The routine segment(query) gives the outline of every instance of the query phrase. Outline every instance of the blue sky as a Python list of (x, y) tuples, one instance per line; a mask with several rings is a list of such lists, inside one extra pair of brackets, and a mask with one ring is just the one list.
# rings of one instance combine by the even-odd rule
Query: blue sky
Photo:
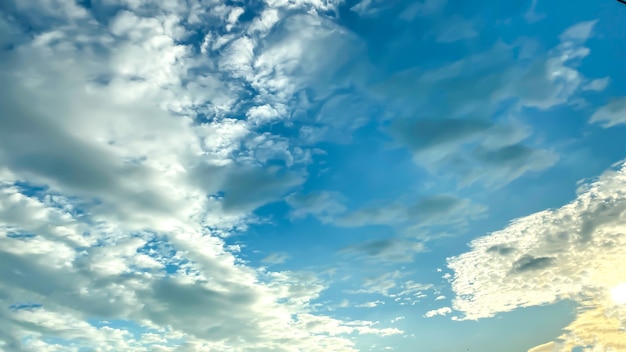
[(626, 123), (625, 6), (611, 0), (579, 3), (539, 0), (499, 2), (492, 1), (270, 0), (246, 1), (193, 0), (8, 0), (0, 9), (0, 351), (431, 351), (442, 352), (471, 351), (626, 351), (626, 153), (622, 147)]

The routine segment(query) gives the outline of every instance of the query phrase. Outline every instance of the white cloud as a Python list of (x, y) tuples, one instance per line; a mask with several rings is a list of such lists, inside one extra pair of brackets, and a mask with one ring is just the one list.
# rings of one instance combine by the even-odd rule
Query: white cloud
[(603, 91), (607, 88), (611, 81), (610, 77), (606, 77), (599, 79), (595, 79), (591, 81), (583, 87), (584, 90), (595, 91), (599, 92)]
[[(464, 319), (477, 319), (490, 317), (522, 307), (537, 306), (564, 300), (575, 300), (583, 306), (575, 323), (570, 326), (567, 339), (573, 348), (578, 345), (591, 345), (602, 346), (602, 339), (595, 342), (589, 338), (595, 334), (613, 333), (605, 328), (609, 324), (626, 323), (626, 310), (610, 298), (611, 290), (623, 283), (626, 276), (624, 222), (626, 211), (626, 163), (621, 162), (616, 170), (607, 171), (592, 183), (581, 186), (575, 200), (557, 209), (543, 211), (515, 220), (505, 228), (470, 242), (471, 251), (449, 259), (449, 266), (454, 272), (452, 287), (456, 295), (451, 307), (464, 314)], [(604, 316), (610, 321), (598, 320), (598, 316)]]
[(385, 303), (384, 301), (376, 300), (378, 301), (374, 301), (366, 302), (361, 304), (355, 305), (355, 307), (360, 308), (374, 308)]
[(626, 123), (626, 97), (622, 97), (614, 99), (604, 106), (598, 109), (592, 116), (589, 123), (598, 123), (602, 125), (602, 127), (607, 128)]
[(448, 307), (444, 307), (429, 311), (424, 314), (424, 317), (429, 318), (431, 318), (435, 316), (445, 316), (451, 313), (452, 311), (452, 309)]
[(598, 20), (590, 21), (581, 22), (577, 24), (570, 27), (559, 36), (560, 41), (581, 41), (583, 42), (590, 38), (594, 27)]

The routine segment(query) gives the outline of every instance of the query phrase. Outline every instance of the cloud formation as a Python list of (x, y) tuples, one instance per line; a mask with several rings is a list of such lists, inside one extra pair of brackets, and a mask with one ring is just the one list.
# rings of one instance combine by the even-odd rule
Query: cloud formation
[[(312, 303), (327, 286), (313, 276), (289, 272), (271, 272), (246, 266), (238, 256), (236, 246), (227, 246), (224, 238), (246, 227), (256, 208), (277, 200), (304, 181), (311, 152), (258, 128), (290, 115), (291, 99), (310, 77), (331, 79), (333, 74), (322, 67), (333, 60), (326, 43), (345, 44), (329, 38), (335, 35), (333, 24), (313, 14), (336, 6), (331, 1), (270, 1), (260, 15), (243, 24), (244, 9), (235, 6), (195, 1), (142, 2), (130, 1), (77, 3), (62, 1), (13, 2), (5, 6), (12, 16), (2, 14), (1, 33), (18, 32), (9, 39), (2, 35), (0, 114), (0, 293), (0, 341), (3, 350), (76, 351), (86, 348), (146, 351), (267, 350), (356, 351), (350, 334), (394, 335), (401, 331), (366, 321), (343, 321), (317, 313)], [(250, 100), (250, 86), (259, 92)], [(32, 24), (29, 32), (23, 32), (25, 22)], [(267, 260), (276, 263), (284, 259), (276, 256)], [(203, 39), (199, 46), (194, 40), (199, 34)]]
[[(605, 340), (590, 341), (589, 335), (609, 333), (603, 325), (610, 324), (599, 318), (605, 316), (615, 326), (626, 323), (624, 306), (611, 299), (611, 291), (623, 283), (625, 275), (623, 262), (625, 257), (624, 216), (626, 212), (626, 163), (621, 162), (615, 170), (609, 170), (592, 183), (581, 186), (576, 200), (557, 209), (543, 211), (514, 221), (504, 229), (474, 240), (470, 243), (471, 251), (449, 259), (448, 267), (455, 271), (452, 287), (456, 295), (452, 307), (463, 315), (463, 319), (481, 319), (519, 308), (547, 304), (563, 300), (574, 300), (592, 309), (581, 311), (576, 321), (567, 328), (572, 334), (563, 343), (569, 346), (581, 346), (594, 345), (599, 349)], [(611, 332), (623, 337), (623, 330)], [(610, 338), (605, 341), (610, 344), (616, 339)]]
[(585, 43), (592, 36), (596, 20), (579, 23), (565, 30), (559, 37), (559, 44), (542, 53), (533, 40), (522, 38), (511, 44), (496, 42), (488, 51), (471, 54), (460, 60), (429, 70), (409, 69), (398, 73), (372, 88), (373, 96), (395, 103), (395, 113), (402, 117), (389, 123), (389, 132), (401, 145), (410, 149), (414, 154), (416, 163), (436, 175), (454, 177), (462, 187), (478, 183), (491, 188), (503, 186), (527, 173), (537, 173), (554, 165), (559, 159), (557, 152), (542, 146), (531, 138), (533, 129), (521, 122), (527, 111), (548, 111), (556, 107), (574, 103), (584, 89), (602, 90), (605, 82), (586, 79), (578, 69), (580, 63), (590, 52)]

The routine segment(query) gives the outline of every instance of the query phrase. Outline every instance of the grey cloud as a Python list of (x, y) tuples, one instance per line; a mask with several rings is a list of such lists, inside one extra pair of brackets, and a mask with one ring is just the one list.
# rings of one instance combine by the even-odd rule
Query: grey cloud
[(80, 141), (75, 137), (51, 123), (48, 118), (44, 117), (40, 107), (36, 107), (24, 99), (28, 94), (20, 90), (17, 85), (2, 84), (3, 91), (0, 95), (0, 123), (3, 127), (0, 131), (0, 141), (2, 160), (11, 167), (18, 170), (47, 181), (57, 181), (60, 185), (82, 191), (100, 191), (120, 187), (118, 183), (118, 174), (136, 173), (138, 177), (143, 168), (134, 166), (125, 167), (116, 163), (110, 154), (101, 149)]
[(253, 168), (249, 169), (237, 170), (227, 176), (226, 182), (223, 186), (224, 195), (224, 208), (228, 210), (243, 207), (246, 209), (255, 208), (270, 201), (278, 199), (282, 195), (289, 189), (298, 185), (304, 182), (304, 177), (301, 173), (270, 168)]
[[(559, 159), (554, 152), (533, 148), (521, 142), (530, 134), (529, 127), (515, 121), (494, 123), (487, 120), (477, 119), (446, 118), (442, 119), (429, 119), (399, 120), (393, 123), (390, 129), (391, 134), (401, 143), (413, 151), (417, 162), (425, 166), (432, 172), (453, 172), (463, 186), (471, 184), (479, 181), (491, 187), (504, 185), (528, 172), (539, 171), (551, 166)], [(471, 144), (477, 145), (470, 149)]]
[(478, 136), (492, 127), (492, 123), (486, 120), (468, 119), (440, 118), (442, 119), (418, 119), (413, 121), (407, 120), (400, 120), (394, 121), (391, 127), (391, 133), (401, 142), (416, 152), (448, 144), (456, 144), (469, 141), (470, 139)]
[(341, 250), (340, 253), (356, 256), (363, 259), (378, 262), (408, 262), (412, 261), (415, 254), (425, 250), (424, 244), (420, 242), (417, 242), (396, 238), (370, 241), (355, 244)]
[(450, 195), (442, 194), (422, 198), (409, 209), (409, 215), (414, 216), (428, 218), (436, 218), (440, 216), (449, 214), (457, 209), (461, 206), (467, 204), (467, 200)]
[(201, 164), (194, 167), (189, 174), (189, 181), (203, 188), (206, 193), (212, 195), (219, 195), (223, 209), (228, 212), (244, 212), (251, 211), (264, 204), (277, 200), (292, 188), (303, 183), (305, 179), (304, 173), (278, 167), (263, 167), (241, 164), (237, 164), (222, 166), (205, 164)]
[(533, 148), (523, 144), (516, 144), (492, 149), (479, 147), (472, 150), (467, 154), (451, 155), (440, 161), (441, 165), (455, 171), (459, 175), (460, 185), (465, 186), (480, 182), (487, 187), (496, 188), (503, 186), (525, 174), (544, 170), (552, 166), (559, 160), (559, 156), (553, 151)]
[[(244, 336), (252, 342), (259, 338), (254, 336), (260, 328), (257, 324), (251, 321), (246, 321), (248, 309), (258, 298), (253, 291), (240, 286), (238, 291), (221, 292), (209, 289), (200, 283), (188, 283), (178, 282), (173, 279), (163, 279), (153, 283), (150, 289), (151, 293), (143, 309), (144, 313), (156, 323), (162, 325), (171, 325), (191, 332), (196, 336), (213, 340), (225, 340), (232, 344), (231, 339), (237, 339), (237, 336)], [(171, 310), (177, 312), (175, 316), (170, 315)], [(238, 324), (232, 323), (238, 320)]]
[(486, 252), (491, 253), (497, 253), (501, 255), (508, 255), (516, 251), (515, 247), (511, 247), (506, 245), (495, 245), (488, 248), (487, 248)]
[(291, 217), (295, 219), (304, 217), (310, 214), (323, 222), (332, 222), (338, 214), (344, 213), (347, 209), (341, 202), (344, 198), (339, 192), (318, 191), (320, 192), (312, 192), (304, 194), (299, 194), (293, 193), (286, 197), (286, 201), (293, 209), (291, 212)]
[(476, 154), (477, 159), (485, 163), (500, 165), (517, 165), (520, 163), (526, 163), (535, 154), (536, 150), (525, 145), (519, 144), (507, 146), (496, 150), (476, 150), (475, 156)]
[(545, 269), (549, 267), (554, 264), (556, 258), (550, 257), (534, 257), (529, 255), (525, 255), (513, 263), (513, 270), (516, 272), (523, 272), (536, 270)]
[(473, 203), (470, 199), (459, 198), (452, 195), (443, 194), (422, 197), (408, 206), (405, 202), (396, 201), (391, 203), (378, 201), (375, 205), (368, 206), (348, 213), (338, 218), (334, 223), (339, 226), (353, 227), (369, 225), (386, 225), (395, 226), (410, 223), (416, 226), (426, 226), (440, 224), (444, 224), (459, 225), (484, 212), (486, 208), (479, 204)]

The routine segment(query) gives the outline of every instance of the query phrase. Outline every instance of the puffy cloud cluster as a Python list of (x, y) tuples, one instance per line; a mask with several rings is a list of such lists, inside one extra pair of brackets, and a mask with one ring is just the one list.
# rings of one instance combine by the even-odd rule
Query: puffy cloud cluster
[(543, 211), (514, 221), (504, 229), (471, 241), (469, 252), (449, 259), (449, 267), (455, 272), (451, 285), (457, 297), (453, 300), (453, 308), (464, 315), (461, 319), (481, 319), (519, 308), (553, 303), (562, 300), (573, 300), (581, 303), (582, 308), (576, 321), (566, 328), (567, 334), (550, 346), (581, 346), (595, 351), (602, 348), (618, 350), (622, 347), (617, 341), (624, 341), (624, 327), (626, 323), (626, 307), (612, 297), (616, 289), (623, 285), (626, 277), (626, 222), (626, 163), (619, 163), (616, 170), (607, 171), (592, 183), (580, 187), (577, 198), (572, 202), (557, 209)]

